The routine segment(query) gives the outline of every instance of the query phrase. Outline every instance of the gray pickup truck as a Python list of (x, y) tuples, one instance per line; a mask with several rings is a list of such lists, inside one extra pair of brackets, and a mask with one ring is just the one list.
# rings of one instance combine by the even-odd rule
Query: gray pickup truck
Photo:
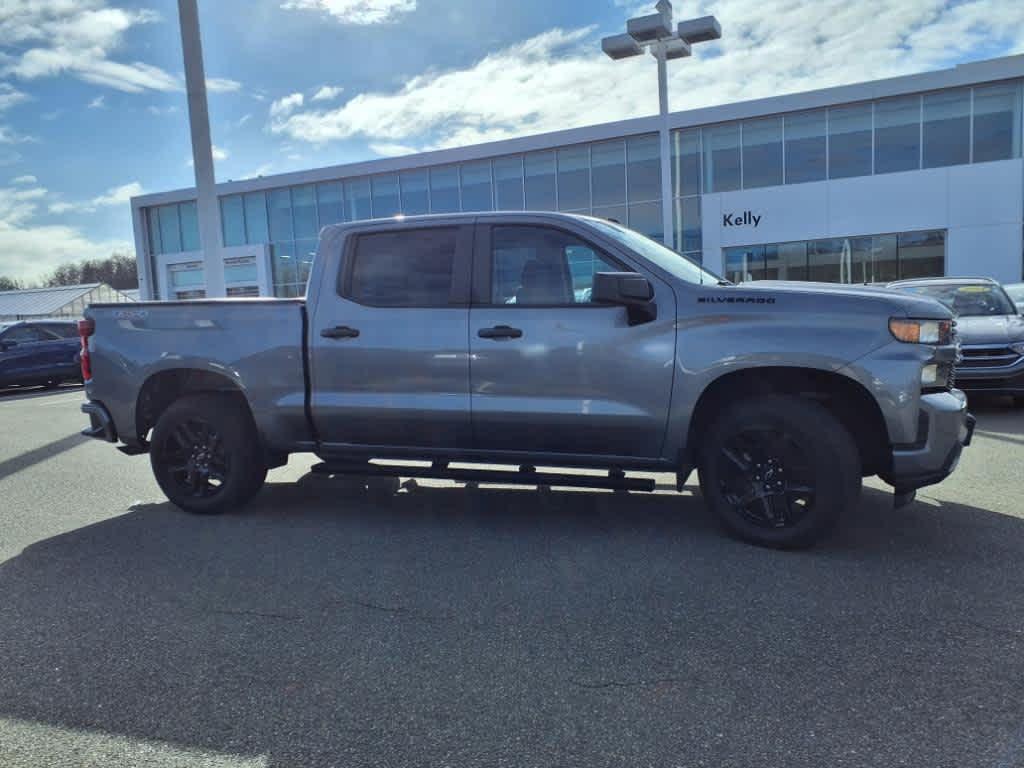
[(941, 481), (953, 470), (974, 428), (963, 394), (948, 384), (957, 353), (950, 310), (934, 300), (884, 289), (780, 282), (735, 286), (642, 235), (605, 220), (555, 213), (495, 213), (405, 218), (325, 227), (304, 300), (243, 299), (91, 306), (81, 324), (90, 436), (122, 444), (126, 454), (148, 452), (157, 481), (172, 503), (192, 512), (213, 513), (236, 507), (258, 493), (268, 471), (296, 452), (314, 452), (322, 461), (314, 470), (334, 474), (436, 477), (470, 481), (653, 490), (653, 481), (626, 472), (674, 472), (681, 485), (696, 467), (704, 500), (732, 534), (755, 543), (779, 547), (807, 546), (857, 505), (863, 476), (878, 475), (896, 488), (897, 504), (909, 502), (916, 488)]

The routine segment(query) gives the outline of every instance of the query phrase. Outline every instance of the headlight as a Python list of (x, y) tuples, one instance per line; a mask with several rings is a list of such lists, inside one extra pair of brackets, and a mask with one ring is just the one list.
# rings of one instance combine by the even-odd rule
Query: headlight
[(1019, 354), (1024, 356), (1024, 341), (1012, 343), (1008, 346)]
[(889, 327), (892, 334), (897, 340), (907, 343), (915, 343), (935, 345), (947, 345), (952, 343), (952, 320), (944, 320), (912, 319), (902, 318), (890, 318)]

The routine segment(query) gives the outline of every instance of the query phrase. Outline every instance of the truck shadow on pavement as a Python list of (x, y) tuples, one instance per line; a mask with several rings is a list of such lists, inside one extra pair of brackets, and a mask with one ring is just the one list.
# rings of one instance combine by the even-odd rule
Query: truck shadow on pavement
[(138, 505), (126, 514), (35, 544), (0, 566), (0, 717), (182, 745), (230, 756), (260, 759), (267, 766), (448, 765), (897, 765), (1018, 765), (1024, 762), (1024, 598), (1024, 520), (967, 506), (925, 501), (894, 513), (887, 494), (866, 489), (861, 514), (825, 545), (801, 553), (761, 550), (725, 538), (694, 496), (417, 487), (386, 498), (341, 493), (329, 480), (310, 478), (296, 485), (270, 483), (246, 511), (210, 519), (187, 515), (166, 504)]

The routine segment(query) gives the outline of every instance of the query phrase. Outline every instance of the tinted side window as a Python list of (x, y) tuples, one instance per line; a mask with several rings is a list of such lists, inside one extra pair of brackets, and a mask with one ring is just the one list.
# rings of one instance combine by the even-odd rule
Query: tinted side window
[(492, 304), (551, 305), (586, 304), (590, 302), (594, 273), (604, 271), (622, 271), (619, 267), (600, 255), (590, 246), (570, 234), (547, 228), (516, 226), (495, 227), (492, 231)]
[(41, 341), (52, 340), (54, 337), (41, 331), (34, 326), (22, 325), (14, 328), (10, 330), (3, 335), (3, 340), (8, 341), (14, 341), (20, 343), (25, 343)]
[(353, 257), (349, 297), (361, 303), (378, 306), (405, 307), (441, 306), (449, 303), (457, 235), (457, 228), (426, 229), (376, 233), (359, 235)]
[(76, 324), (66, 323), (49, 323), (38, 327), (40, 327), (48, 333), (57, 338), (78, 338), (78, 330)]

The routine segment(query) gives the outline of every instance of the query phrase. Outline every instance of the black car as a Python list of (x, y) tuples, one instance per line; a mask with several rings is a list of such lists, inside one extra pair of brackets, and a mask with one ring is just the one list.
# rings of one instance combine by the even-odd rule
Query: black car
[(986, 278), (928, 278), (890, 283), (889, 287), (932, 297), (950, 307), (956, 315), (956, 332), (961, 346), (962, 358), (955, 368), (956, 387), (966, 391), (1013, 396), (1016, 405), (1024, 405), (1024, 318), (999, 282)]
[(78, 333), (77, 322), (69, 320), (38, 320), (0, 323), (0, 387), (15, 385), (40, 385), (54, 387), (65, 381), (81, 381), (82, 376), (79, 359), (81, 344)]

